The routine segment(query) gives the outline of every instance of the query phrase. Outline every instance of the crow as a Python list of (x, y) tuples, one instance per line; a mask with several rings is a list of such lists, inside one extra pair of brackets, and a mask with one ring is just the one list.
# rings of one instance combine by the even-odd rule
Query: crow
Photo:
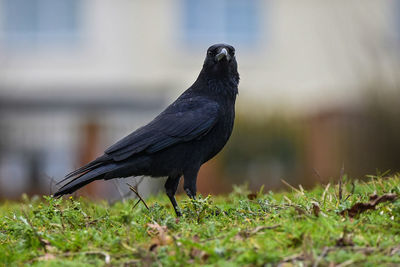
[(165, 184), (166, 193), (170, 200), (177, 216), (181, 216), (175, 195), (181, 176), (184, 176), (184, 190), (190, 198), (196, 198), (196, 183), (198, 172), (202, 164), (214, 157), (226, 144), (232, 132), (235, 115), (235, 103), (238, 92), (239, 77), (234, 47), (227, 44), (215, 44), (208, 48), (206, 56), (201, 72), (192, 86), (181, 94), (176, 101), (169, 106), (148, 124), (138, 129), (105, 150), (104, 154), (86, 165), (66, 175), (60, 183), (68, 181), (53, 196), (58, 197), (71, 193), (95, 180), (119, 178), (134, 176), (168, 177)]

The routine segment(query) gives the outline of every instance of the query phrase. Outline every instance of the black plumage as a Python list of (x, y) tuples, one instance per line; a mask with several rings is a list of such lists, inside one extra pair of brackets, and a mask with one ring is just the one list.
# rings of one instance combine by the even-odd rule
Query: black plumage
[(170, 199), (177, 215), (181, 215), (175, 199), (175, 194), (179, 183), (180, 177), (184, 175), (184, 189), (188, 196), (192, 198), (196, 197), (196, 183), (197, 175), (201, 165), (213, 157), (224, 147), (230, 136), (233, 128), (235, 113), (235, 102), (238, 91), (239, 77), (234, 47), (226, 44), (216, 44), (209, 48), (201, 71), (194, 84), (152, 121), (146, 125), (138, 129), (107, 149), (104, 154), (88, 164), (67, 175), (62, 182), (68, 181), (53, 195), (57, 197), (70, 193), (95, 180), (144, 175), (155, 177), (168, 177), (165, 185), (166, 193)]

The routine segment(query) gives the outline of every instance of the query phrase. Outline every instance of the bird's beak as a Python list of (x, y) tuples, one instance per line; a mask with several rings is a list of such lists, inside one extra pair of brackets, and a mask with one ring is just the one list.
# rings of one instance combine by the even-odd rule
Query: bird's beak
[(227, 61), (230, 61), (231, 57), (226, 49), (227, 48), (222, 48), (220, 52), (215, 56), (216, 60), (219, 61), (223, 59), (224, 58), (226, 58)]

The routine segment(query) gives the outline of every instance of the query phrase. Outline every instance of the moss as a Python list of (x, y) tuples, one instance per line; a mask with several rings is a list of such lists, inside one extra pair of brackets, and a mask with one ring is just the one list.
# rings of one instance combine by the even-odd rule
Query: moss
[(377, 205), (376, 209), (366, 211), (352, 218), (339, 215), (341, 211), (350, 207), (357, 202), (368, 202), (370, 194), (400, 193), (400, 180), (398, 176), (386, 177), (370, 177), (368, 182), (356, 181), (354, 193), (350, 182), (344, 182), (343, 199), (338, 201), (337, 185), (320, 186), (310, 191), (299, 190), (277, 193), (262, 191), (250, 194), (245, 187), (236, 187), (230, 195), (201, 197), (194, 201), (183, 196), (177, 197), (182, 206), (183, 216), (177, 220), (167, 198), (162, 195), (147, 199), (150, 211), (140, 204), (134, 209), (135, 200), (117, 203), (111, 206), (105, 202), (94, 202), (83, 199), (23, 198), (22, 203), (6, 202), (0, 205), (0, 265), (9, 266), (29, 264), (49, 266), (61, 266), (136, 265), (142, 266), (151, 265), (180, 266), (186, 264), (228, 266), (275, 265), (285, 261), (297, 265), (311, 265), (317, 263), (322, 266), (342, 263), (363, 265), (400, 264), (400, 201), (386, 202)]

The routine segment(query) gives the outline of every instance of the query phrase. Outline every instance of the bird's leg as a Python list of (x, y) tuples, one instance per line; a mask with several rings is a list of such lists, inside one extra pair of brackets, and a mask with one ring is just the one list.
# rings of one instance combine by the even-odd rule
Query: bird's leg
[(190, 170), (184, 172), (184, 189), (186, 193), (190, 198), (195, 199), (196, 199), (196, 187), (197, 175), (199, 168)]
[(175, 198), (175, 194), (177, 190), (178, 184), (179, 186), (180, 176), (171, 177), (170, 175), (167, 180), (165, 184), (165, 187), (166, 193), (170, 200), (172, 204), (176, 214), (178, 217), (182, 216), (179, 207)]

